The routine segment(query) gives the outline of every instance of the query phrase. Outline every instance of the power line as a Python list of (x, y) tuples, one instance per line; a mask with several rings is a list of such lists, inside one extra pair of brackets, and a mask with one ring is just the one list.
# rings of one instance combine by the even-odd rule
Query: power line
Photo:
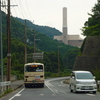
[(22, 13), (23, 11), (25, 15), (28, 19), (28, 17), (25, 11), (22, 3), (21, 0), (19, 0), (20, 2), (18, 3), (22, 5), (20, 7), (22, 11)]
[[(28, 4), (26, 0), (23, 1), (23, 3), (22, 2), (21, 0), (18, 0), (16, 1), (16, 0), (14, 0), (12, 3), (14, 3), (14, 4), (18, 4), (18, 8), (19, 10), (17, 11), (14, 9), (15, 14), (16, 13), (16, 16), (18, 16), (17, 12), (20, 12), (20, 15), (22, 15), (23, 19), (31, 19), (32, 20), (33, 19), (30, 13), (29, 8), (28, 8)], [(23, 4), (24, 4), (24, 5)], [(25, 6), (26, 5), (26, 6)]]
[(29, 14), (31, 19), (33, 19), (31, 15), (27, 4), (28, 4), (26, 0), (25, 1), (27, 8)]

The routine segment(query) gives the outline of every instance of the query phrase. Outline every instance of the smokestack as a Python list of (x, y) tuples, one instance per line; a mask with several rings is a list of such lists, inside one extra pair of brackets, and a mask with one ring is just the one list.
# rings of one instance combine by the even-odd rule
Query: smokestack
[(63, 42), (68, 45), (68, 41), (67, 30), (67, 8), (65, 6), (63, 9)]
[(65, 6), (63, 9), (63, 27), (67, 27), (67, 8)]

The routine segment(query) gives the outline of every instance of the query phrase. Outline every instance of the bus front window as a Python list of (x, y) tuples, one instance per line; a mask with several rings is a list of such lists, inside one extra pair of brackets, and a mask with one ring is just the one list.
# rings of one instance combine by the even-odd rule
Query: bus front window
[(43, 66), (41, 65), (36, 65), (38, 66), (32, 65), (34, 66), (30, 65), (27, 65), (26, 68), (26, 70), (24, 71), (29, 72), (42, 72), (43, 70)]

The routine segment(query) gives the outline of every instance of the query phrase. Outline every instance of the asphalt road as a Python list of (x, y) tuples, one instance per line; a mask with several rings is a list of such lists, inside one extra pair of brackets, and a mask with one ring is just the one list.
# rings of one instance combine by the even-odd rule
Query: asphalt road
[(67, 84), (63, 84), (63, 82), (61, 82), (67, 78), (64, 77), (62, 78), (55, 78), (47, 79), (45, 80), (45, 84), (44, 88), (35, 88), (37, 87), (31, 88), (25, 88), (24, 86), (17, 90), (7, 95), (0, 100), (100, 100), (100, 93), (97, 92), (97, 94), (87, 93), (71, 93), (69, 89), (69, 85)]

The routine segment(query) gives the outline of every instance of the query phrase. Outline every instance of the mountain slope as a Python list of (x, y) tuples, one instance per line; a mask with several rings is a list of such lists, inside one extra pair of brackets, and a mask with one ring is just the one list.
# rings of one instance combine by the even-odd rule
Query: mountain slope
[[(62, 54), (65, 54), (63, 53), (68, 52), (66, 51), (75, 47), (67, 45), (66, 45), (63, 43), (59, 43), (58, 41), (54, 40), (51, 38), (50, 39), (50, 34), (52, 38), (55, 35), (60, 34), (62, 33), (57, 30), (57, 29), (49, 27), (40, 26), (32, 24), (33, 23), (27, 20), (26, 23), (27, 21), (26, 25), (26, 29), (25, 26), (25, 21), (22, 19), (21, 18), (19, 22), (18, 18), (13, 18), (15, 17), (11, 16), (11, 37), (14, 38), (15, 38), (20, 41), (24, 43), (25, 41), (25, 36), (27, 41), (27, 45), (28, 45), (32, 47), (34, 47), (34, 36), (35, 34), (35, 39), (37, 51), (40, 50), (46, 51), (47, 52), (54, 51), (58, 51), (58, 45), (62, 46), (61, 50), (60, 48)], [(3, 33), (7, 34), (6, 33), (6, 29), (7, 31), (6, 24), (6, 15), (5, 13), (1, 14), (4, 16), (2, 16), (3, 24)], [(39, 30), (44, 29), (44, 33), (38, 32), (35, 30), (34, 30), (33, 26), (35, 26), (37, 30), (39, 29), (41, 29)], [(25, 35), (26, 32), (26, 36)], [(47, 34), (44, 34), (45, 33)], [(40, 40), (37, 40), (38, 39)]]
[[(62, 33), (58, 30), (54, 28), (47, 26), (42, 26), (36, 25), (30, 21), (28, 20), (26, 20), (26, 25), (31, 28), (38, 32), (45, 34), (51, 38), (53, 39), (53, 37), (57, 35), (61, 35)], [(25, 24), (25, 20), (21, 19), (16, 17), (17, 20), (24, 24)]]

